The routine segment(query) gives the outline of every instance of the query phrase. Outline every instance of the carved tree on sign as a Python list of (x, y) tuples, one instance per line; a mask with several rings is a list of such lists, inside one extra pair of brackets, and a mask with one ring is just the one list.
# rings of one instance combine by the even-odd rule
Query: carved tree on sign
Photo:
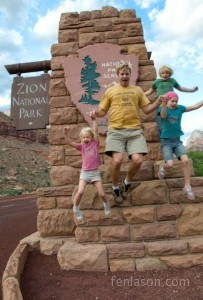
[(96, 72), (97, 65), (96, 62), (92, 62), (91, 58), (88, 56), (84, 56), (86, 57), (82, 60), (84, 61), (86, 66), (84, 66), (86, 67), (81, 69), (81, 78), (80, 80), (82, 84), (82, 87), (85, 88), (85, 95), (82, 95), (81, 99), (78, 101), (80, 102), (93, 105), (97, 105), (99, 102), (99, 100), (97, 100), (93, 99), (93, 95), (97, 93), (101, 88), (97, 80), (95, 79), (101, 76), (101, 74)]

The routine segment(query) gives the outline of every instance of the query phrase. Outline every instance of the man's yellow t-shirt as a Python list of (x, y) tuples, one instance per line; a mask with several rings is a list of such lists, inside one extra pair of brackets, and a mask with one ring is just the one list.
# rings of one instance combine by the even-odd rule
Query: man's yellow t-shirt
[(140, 87), (131, 85), (124, 87), (117, 85), (107, 89), (102, 98), (99, 105), (100, 109), (102, 109), (109, 112), (109, 128), (137, 128), (137, 129), (141, 127), (141, 123), (139, 115), (139, 110), (144, 106), (150, 103)]

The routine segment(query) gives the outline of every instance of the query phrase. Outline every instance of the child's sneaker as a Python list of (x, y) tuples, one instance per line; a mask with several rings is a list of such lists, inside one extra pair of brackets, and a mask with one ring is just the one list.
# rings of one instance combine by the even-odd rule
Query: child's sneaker
[(77, 220), (79, 221), (83, 221), (83, 215), (79, 208), (80, 207), (73, 206), (73, 211)]
[(195, 200), (195, 194), (193, 192), (191, 187), (189, 188), (184, 187), (183, 190), (185, 194), (186, 194), (188, 199), (191, 200)]
[(111, 209), (110, 204), (109, 202), (104, 203), (106, 202), (103, 202), (104, 210), (106, 216), (110, 214), (111, 213)]
[(165, 176), (165, 171), (163, 167), (161, 166), (159, 167), (158, 178), (161, 180), (163, 180)]
[(115, 202), (119, 203), (120, 205), (123, 201), (123, 198), (121, 192), (119, 188), (115, 189), (112, 188), (112, 194), (113, 192)]
[(123, 181), (123, 188), (125, 193), (127, 193), (130, 187), (131, 187), (131, 183), (126, 184), (124, 179)]

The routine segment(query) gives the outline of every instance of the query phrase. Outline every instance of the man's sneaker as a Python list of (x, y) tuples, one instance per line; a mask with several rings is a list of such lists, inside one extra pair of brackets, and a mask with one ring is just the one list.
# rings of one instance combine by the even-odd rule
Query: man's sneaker
[(120, 189), (112, 189), (112, 194), (113, 192), (115, 202), (120, 203), (124, 202), (123, 201), (123, 199)]
[(161, 180), (163, 180), (165, 176), (165, 171), (163, 167), (161, 166), (159, 167), (158, 178)]
[(126, 184), (124, 179), (123, 181), (123, 188), (125, 193), (127, 193), (130, 187), (131, 187), (131, 183)]
[(75, 216), (78, 221), (83, 221), (83, 215), (79, 208), (74, 206), (73, 207), (73, 211)]
[(104, 212), (106, 216), (110, 214), (111, 213), (111, 209), (110, 204), (109, 202), (104, 203), (106, 202), (103, 202), (104, 210)]
[(184, 192), (187, 196), (188, 199), (191, 200), (195, 200), (195, 195), (192, 190), (191, 188), (187, 188), (185, 186), (183, 190)]

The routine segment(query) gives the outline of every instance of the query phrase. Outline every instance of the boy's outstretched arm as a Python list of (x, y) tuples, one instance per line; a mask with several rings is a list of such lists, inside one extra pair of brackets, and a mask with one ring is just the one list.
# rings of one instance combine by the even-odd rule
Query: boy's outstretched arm
[(69, 136), (70, 128), (71, 127), (67, 126), (65, 127), (64, 127), (63, 131), (65, 139), (68, 145), (73, 146), (71, 147), (77, 148), (78, 144), (78, 143), (73, 142), (70, 138)]
[(198, 91), (198, 87), (196, 86), (192, 88), (181, 87), (181, 86), (177, 88), (179, 91), (184, 92), (193, 92)]
[(151, 95), (151, 94), (155, 91), (151, 88), (143, 93), (147, 96)]
[(198, 109), (203, 106), (203, 101), (201, 101), (191, 106), (186, 107), (186, 112), (192, 111)]

